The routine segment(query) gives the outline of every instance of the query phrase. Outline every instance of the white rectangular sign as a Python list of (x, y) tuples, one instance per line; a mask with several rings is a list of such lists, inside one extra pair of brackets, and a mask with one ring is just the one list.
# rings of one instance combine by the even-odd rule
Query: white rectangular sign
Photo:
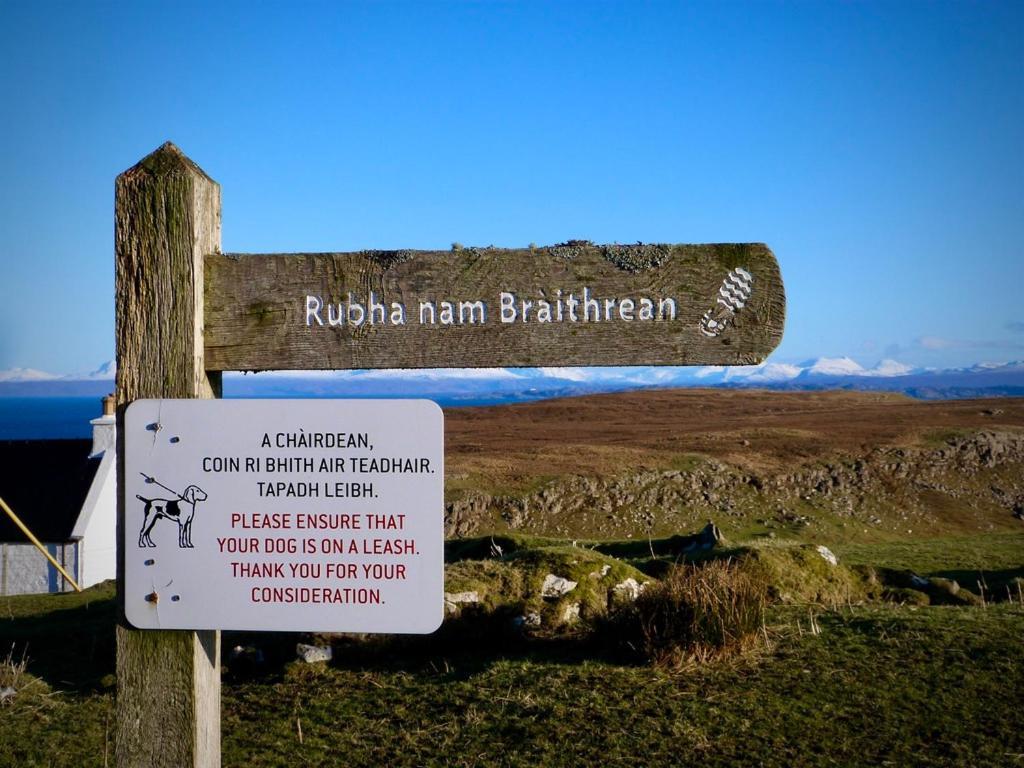
[(443, 612), (443, 413), (435, 403), (425, 400), (139, 400), (128, 406), (125, 419), (125, 609), (128, 622), (139, 628), (269, 630), (343, 632), (430, 633), (440, 625)]

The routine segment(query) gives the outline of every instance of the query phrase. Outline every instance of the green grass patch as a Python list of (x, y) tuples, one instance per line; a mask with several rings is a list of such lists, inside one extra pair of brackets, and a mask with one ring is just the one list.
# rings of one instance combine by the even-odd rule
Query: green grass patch
[(28, 660), (28, 671), (60, 688), (85, 689), (103, 689), (110, 686), (106, 677), (114, 672), (114, 631), (115, 611), (113, 582), (105, 582), (80, 593), (71, 593), (15, 596), (0, 598), (0, 650), (12, 649), (15, 656), (24, 655)]
[(833, 766), (837, 765), (1008, 766), (1024, 748), (1024, 713), (1019, 705), (1024, 676), (1018, 653), (1024, 614), (1013, 608), (877, 608), (819, 614), (819, 635), (796, 628), (802, 608), (771, 614), (775, 650), (761, 660), (712, 665), (677, 673), (592, 659), (567, 659), (538, 652), (509, 656), (450, 656), (399, 669), (350, 666), (343, 659), (329, 668), (291, 667), (279, 683), (232, 686), (225, 691), (225, 766), (335, 765), (368, 766), (577, 766), (582, 765)]
[[(813, 548), (785, 542), (739, 545), (705, 554), (703, 560), (747, 569), (777, 591), (788, 590), (792, 603), (768, 604), (765, 615), (769, 645), (758, 652), (674, 671), (622, 659), (593, 635), (578, 633), (526, 635), (502, 644), (458, 620), (440, 634), (424, 638), (338, 638), (330, 666), (277, 661), (255, 676), (227, 678), (223, 691), (223, 765), (228, 766), (573, 766), (582, 765), (833, 766), (838, 765), (1013, 766), (1024, 752), (1024, 666), (1020, 655), (1024, 608), (1011, 602), (981, 607), (918, 605), (920, 590), (892, 603), (846, 604), (845, 591), (856, 587), (861, 572), (845, 566), (916, 570), (924, 576), (975, 566), (971, 552), (989, 552), (985, 563), (994, 570), (1019, 565), (1020, 536), (918, 542), (920, 552), (892, 544), (836, 548), (841, 565), (831, 567)], [(17, 694), (0, 706), (0, 766), (98, 766), (113, 761), (114, 697), (106, 680), (113, 671), (114, 598), (108, 585), (77, 595), (0, 598), (0, 659), (14, 647), (0, 678), (16, 680)], [(502, 558), (462, 557), (449, 562), (446, 590), (480, 589), (487, 610), (503, 606), (501, 593), (534, 596), (548, 571), (582, 583), (608, 564), (607, 583), (643, 575), (607, 553), (550, 541), (523, 542)], [(247, 642), (293, 648), (300, 635), (276, 634), (247, 636)], [(903, 588), (886, 586), (893, 600)], [(237, 640), (226, 635), (225, 652)], [(606, 589), (599, 578), (594, 595)]]
[(970, 536), (896, 541), (873, 544), (842, 544), (835, 547), (836, 552), (845, 563), (913, 572), (926, 577), (937, 577), (955, 580), (963, 587), (976, 593), (984, 591), (987, 600), (1007, 600), (1007, 588), (1012, 599), (1019, 599), (1016, 579), (1024, 579), (1024, 533), (1005, 533)]
[(783, 603), (815, 603), (832, 606), (861, 601), (867, 597), (867, 584), (864, 577), (842, 564), (833, 565), (824, 558), (813, 545), (803, 545), (784, 542), (771, 542), (749, 547), (739, 555), (740, 559), (750, 567), (766, 585), (770, 598)]

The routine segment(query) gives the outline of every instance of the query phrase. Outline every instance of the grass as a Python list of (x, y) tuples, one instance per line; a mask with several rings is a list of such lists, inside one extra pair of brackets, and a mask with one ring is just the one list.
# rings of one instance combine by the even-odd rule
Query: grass
[(796, 632), (790, 615), (775, 613), (775, 651), (757, 664), (746, 661), (678, 673), (535, 650), (517, 656), (440, 658), (389, 669), (339, 663), (326, 669), (293, 666), (271, 687), (255, 683), (229, 688), (225, 698), (225, 765), (351, 765), (557, 766), (594, 765), (788, 765), (1007, 766), (1024, 750), (1024, 716), (1019, 705), (1024, 678), (1017, 656), (1024, 615), (1016, 608), (909, 610), (883, 607), (821, 614), (819, 635)]
[(967, 569), (972, 571), (987, 572), (1019, 568), (1024, 562), (1024, 533), (1001, 533), (969, 536), (891, 541), (873, 544), (850, 543), (834, 546), (835, 552), (846, 562), (912, 570), (924, 575)]
[(705, 662), (737, 655), (767, 640), (764, 622), (769, 589), (761, 574), (747, 561), (718, 560), (702, 565), (675, 565), (662, 580), (649, 584), (633, 603), (614, 612), (599, 631), (636, 650), (647, 660), (661, 667), (680, 668), (689, 662)]
[[(980, 607), (855, 604), (824, 599), (818, 604), (773, 602), (764, 611), (768, 644), (756, 652), (675, 670), (625, 660), (598, 637), (580, 631), (515, 635), (479, 633), (477, 624), (455, 620), (434, 636), (423, 638), (337, 638), (331, 666), (288, 662), (299, 634), (224, 635), (225, 650), (242, 641), (267, 649), (268, 663), (250, 675), (226, 674), (222, 693), (223, 765), (228, 766), (441, 766), (700, 765), (831, 766), (837, 765), (970, 766), (1024, 766), (1024, 666), (1020, 661), (1024, 606), (1007, 602)], [(0, 711), (0, 766), (101, 766), (113, 755), (113, 594), (108, 584), (79, 595), (0, 597), (0, 648), (18, 692)], [(991, 570), (1017, 570), (1024, 560), (1020, 535), (837, 547), (839, 571), (810, 548), (780, 542), (726, 551), (748, 557), (744, 567), (766, 569), (772, 580), (791, 578), (819, 597), (867, 567), (915, 570), (924, 575), (975, 567), (979, 554)], [(489, 558), (473, 541), (450, 545), (447, 588), (490, 584), (513, 593), (536, 575), (553, 568), (587, 570), (615, 559), (608, 554), (549, 540), (520, 540), (501, 559)], [(619, 559), (615, 577), (633, 571)]]
[(836, 545), (835, 550), (843, 561), (852, 565), (867, 565), (883, 568), (912, 571), (922, 576), (954, 579), (962, 586), (975, 592), (983, 590), (991, 599), (1006, 600), (1008, 587), (1011, 597), (1019, 597), (1017, 589), (1018, 580), (1024, 579), (1024, 533), (984, 534), (975, 536), (893, 541), (875, 544), (852, 544)]

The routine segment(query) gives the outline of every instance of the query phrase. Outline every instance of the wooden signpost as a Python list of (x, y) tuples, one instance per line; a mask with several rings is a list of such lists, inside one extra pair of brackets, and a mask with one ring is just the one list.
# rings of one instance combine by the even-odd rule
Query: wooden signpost
[[(220, 186), (169, 142), (118, 177), (116, 184), (116, 324), (118, 432), (118, 542), (140, 534), (145, 506), (128, 508), (126, 489), (136, 484), (126, 476), (125, 407), (138, 400), (219, 398), (223, 370), (536, 366), (750, 364), (759, 363), (781, 341), (786, 301), (779, 268), (770, 250), (762, 244), (672, 245), (596, 245), (582, 240), (530, 249), (454, 248), (450, 251), (369, 251), (354, 253), (257, 255), (221, 254)], [(122, 618), (117, 629), (117, 762), (119, 766), (217, 766), (220, 760), (220, 631), (134, 629), (125, 618), (125, 547), (118, 554), (118, 592)]]
[(212, 370), (497, 367), (627, 365), (754, 364), (779, 344), (784, 320), (784, 294), (777, 264), (769, 249), (762, 244), (601, 246), (575, 242), (558, 246), (530, 249), (466, 248), (450, 251), (377, 251), (354, 253), (274, 255), (210, 255), (205, 262), (205, 359)]

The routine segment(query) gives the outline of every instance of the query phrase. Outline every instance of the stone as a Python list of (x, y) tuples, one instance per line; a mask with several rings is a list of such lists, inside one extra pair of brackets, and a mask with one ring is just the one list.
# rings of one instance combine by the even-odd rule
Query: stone
[(536, 628), (541, 626), (541, 617), (539, 613), (535, 612), (531, 612), (513, 618), (512, 623), (515, 628), (520, 629)]
[(832, 551), (823, 545), (817, 545), (816, 550), (821, 557), (833, 566), (838, 566), (838, 559)]
[(15, 696), (16, 692), (16, 689), (10, 686), (5, 686), (7, 687), (0, 688), (0, 703), (4, 703)]
[(547, 598), (559, 598), (576, 588), (578, 583), (552, 574), (548, 574), (545, 578), (542, 587), (542, 597)]
[(723, 539), (721, 532), (713, 522), (709, 521), (707, 525), (696, 534), (692, 536), (683, 549), (684, 552), (711, 550)]
[(474, 590), (455, 593), (444, 593), (444, 599), (454, 604), (479, 603), (480, 601), (479, 593)]
[(298, 659), (306, 663), (328, 662), (332, 660), (333, 656), (333, 649), (329, 646), (317, 646), (300, 643), (296, 645), (296, 652)]
[(605, 577), (610, 572), (611, 568), (610, 564), (606, 564), (601, 567), (600, 571), (595, 571), (588, 574), (589, 578), (597, 580)]
[(911, 587), (918, 589), (927, 589), (931, 584), (931, 580), (913, 573), (911, 573), (910, 578)]
[(581, 604), (577, 602), (566, 606), (563, 612), (562, 617), (563, 623), (571, 623), (579, 620)]
[(960, 586), (956, 580), (936, 577), (931, 579), (928, 593), (932, 604), (944, 605), (981, 605), (983, 601), (978, 595)]
[(629, 577), (612, 588), (612, 592), (613, 600), (617, 602), (631, 602), (636, 600), (646, 587), (647, 583), (640, 584), (634, 578)]
[(466, 591), (455, 593), (444, 593), (444, 608), (446, 615), (456, 614), (459, 610), (460, 606), (468, 604), (476, 604), (480, 602), (479, 593), (476, 591)]

